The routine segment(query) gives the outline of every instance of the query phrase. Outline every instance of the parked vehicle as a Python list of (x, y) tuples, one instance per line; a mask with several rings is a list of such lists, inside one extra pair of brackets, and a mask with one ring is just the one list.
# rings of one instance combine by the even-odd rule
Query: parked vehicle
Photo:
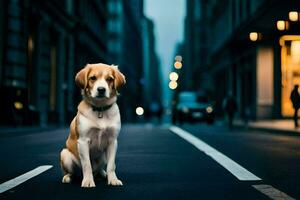
[(179, 93), (177, 103), (174, 108), (173, 111), (173, 121), (174, 123), (179, 122), (180, 124), (184, 122), (194, 122), (205, 121), (210, 124), (214, 122), (214, 111), (213, 102), (209, 102), (207, 96), (203, 93), (199, 93), (188, 91), (183, 92)]

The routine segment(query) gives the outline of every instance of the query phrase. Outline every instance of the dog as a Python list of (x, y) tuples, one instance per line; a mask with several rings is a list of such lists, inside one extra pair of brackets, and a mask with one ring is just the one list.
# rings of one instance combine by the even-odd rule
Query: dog
[[(95, 187), (94, 177), (100, 175), (107, 178), (107, 185), (119, 186), (123, 185), (122, 181), (118, 179), (115, 170), (116, 169), (115, 162), (116, 154), (118, 145), (117, 140), (118, 135), (121, 128), (121, 123), (119, 109), (116, 102), (119, 89), (126, 83), (125, 77), (116, 66), (100, 63), (96, 64), (87, 64), (82, 70), (78, 72), (75, 78), (75, 82), (81, 89), (83, 99), (78, 106), (78, 110), (77, 114), (71, 123), (69, 135), (66, 143), (66, 147), (60, 152), (60, 162), (63, 173), (62, 183), (70, 183), (76, 175), (76, 171), (82, 171), (83, 178), (81, 183), (81, 187)], [(104, 169), (106, 165), (106, 171)]]

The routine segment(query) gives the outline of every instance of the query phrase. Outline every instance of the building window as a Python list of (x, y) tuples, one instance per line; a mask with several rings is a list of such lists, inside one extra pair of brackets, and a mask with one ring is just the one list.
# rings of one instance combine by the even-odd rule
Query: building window
[(27, 63), (26, 76), (27, 94), (28, 108), (31, 110), (35, 110), (38, 102), (38, 91), (37, 79), (38, 69), (37, 65), (38, 53), (38, 39), (39, 35), (38, 30), (39, 22), (37, 16), (31, 13), (28, 13), (27, 18), (28, 22), (26, 25), (26, 43)]
[(74, 10), (74, 4), (73, 0), (67, 0), (65, 1), (66, 7), (66, 11), (70, 14), (72, 15)]
[(56, 45), (52, 44), (51, 46), (50, 53), (50, 65), (51, 69), (50, 74), (50, 88), (49, 105), (51, 111), (52, 111), (56, 109), (56, 85), (57, 79), (56, 81), (57, 73), (57, 49)]
[(28, 97), (28, 102), (32, 109), (35, 105), (36, 106), (37, 91), (36, 78), (36, 70), (37, 70), (35, 66), (35, 39), (34, 34), (29, 34), (28, 38), (27, 39), (27, 79)]
[(236, 22), (236, 1), (234, 0), (231, 1), (231, 5), (232, 19), (232, 30), (236, 29), (235, 28)]
[(290, 94), (295, 84), (299, 84), (300, 86), (300, 54), (299, 56), (300, 48), (300, 36), (298, 35), (285, 35), (280, 38), (281, 52), (281, 67), (282, 75), (281, 73), (282, 81), (282, 92), (281, 96), (282, 102), (281, 108), (283, 117), (288, 117), (292, 116), (294, 111), (293, 108), (290, 98)]
[(274, 53), (272, 48), (270, 47), (262, 47), (257, 49), (257, 67), (256, 71), (257, 81), (257, 102), (259, 106), (272, 106), (273, 104), (274, 92), (274, 75), (273, 77), (274, 71), (273, 73), (274, 65)]
[(251, 0), (246, 0), (245, 4), (246, 8), (246, 16), (249, 16), (251, 13)]

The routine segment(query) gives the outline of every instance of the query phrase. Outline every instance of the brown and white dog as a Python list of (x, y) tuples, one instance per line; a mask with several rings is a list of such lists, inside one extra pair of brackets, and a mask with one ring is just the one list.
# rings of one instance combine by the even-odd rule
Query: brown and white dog
[[(116, 66), (99, 63), (100, 64), (87, 64), (82, 70), (77, 73), (75, 80), (76, 84), (81, 88), (83, 98), (78, 107), (78, 111), (70, 126), (70, 132), (66, 143), (66, 147), (60, 152), (61, 165), (64, 175), (62, 179), (62, 183), (70, 183), (72, 179), (76, 174), (76, 169), (81, 169), (83, 177), (81, 187), (95, 187), (94, 176), (99, 175), (107, 177), (108, 185), (122, 185), (122, 183), (117, 177), (115, 171), (115, 160), (117, 149), (117, 139), (121, 126), (120, 115), (118, 105), (116, 104), (118, 89), (125, 84), (125, 76), (120, 72)], [(103, 169), (106, 165), (106, 171)]]

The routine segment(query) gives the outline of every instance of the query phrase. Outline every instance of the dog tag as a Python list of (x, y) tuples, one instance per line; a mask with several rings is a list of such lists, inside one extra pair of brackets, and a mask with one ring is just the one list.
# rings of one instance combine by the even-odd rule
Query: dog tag
[(102, 118), (103, 116), (103, 112), (98, 112), (98, 118)]

